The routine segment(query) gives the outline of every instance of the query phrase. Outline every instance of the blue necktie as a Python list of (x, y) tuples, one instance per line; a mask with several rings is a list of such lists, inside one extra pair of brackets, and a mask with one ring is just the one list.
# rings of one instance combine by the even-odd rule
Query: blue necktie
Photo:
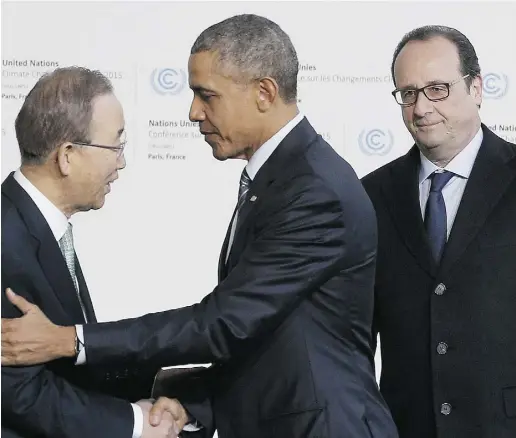
[(447, 240), (447, 218), (445, 202), (442, 194), (442, 190), (454, 174), (445, 170), (444, 172), (435, 173), (431, 176), (432, 180), (428, 200), (426, 205), (424, 222), (432, 254), (436, 262), (439, 263), (442, 255), (445, 244)]

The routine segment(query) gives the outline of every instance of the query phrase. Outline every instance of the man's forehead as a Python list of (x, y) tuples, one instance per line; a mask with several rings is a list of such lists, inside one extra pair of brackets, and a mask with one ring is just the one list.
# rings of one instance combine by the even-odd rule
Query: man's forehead
[(123, 113), (123, 109), (120, 102), (116, 96), (112, 93), (105, 94), (99, 95), (93, 98), (92, 103), (92, 108), (94, 113), (107, 112), (114, 113), (112, 112), (117, 112)]
[(125, 122), (123, 108), (119, 100), (112, 94), (107, 94), (94, 99), (92, 117), (90, 124), (90, 129), (96, 132), (98, 131), (102, 131), (110, 134), (116, 136), (124, 130)]
[(399, 53), (395, 62), (395, 68), (403, 66), (404, 68), (417, 67), (423, 67), (430, 68), (450, 64), (452, 59), (457, 61), (452, 64), (459, 64), (459, 56), (457, 48), (453, 43), (442, 37), (435, 37), (428, 40), (414, 40), (407, 43)]
[(408, 85), (417, 85), (411, 83), (417, 81), (419, 85), (433, 83), (437, 81), (447, 81), (455, 78), (453, 77), (460, 73), (460, 60), (456, 54), (452, 52), (444, 53), (439, 50), (419, 51), (413, 46), (411, 47), (406, 47), (406, 51), (401, 51), (394, 65), (394, 74), (397, 85), (404, 83)]
[(195, 91), (213, 91), (219, 88), (225, 84), (230, 78), (228, 78), (219, 71), (211, 69), (205, 66), (200, 67), (195, 69), (189, 69), (189, 73), (188, 78), (190, 88)]
[(188, 66), (189, 70), (194, 71), (209, 71), (213, 69), (216, 65), (217, 61), (217, 56), (215, 52), (203, 51), (205, 52), (200, 52), (190, 55), (188, 62)]

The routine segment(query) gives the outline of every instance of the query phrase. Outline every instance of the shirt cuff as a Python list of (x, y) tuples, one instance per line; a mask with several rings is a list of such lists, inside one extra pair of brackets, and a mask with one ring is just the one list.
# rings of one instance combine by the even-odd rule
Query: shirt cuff
[(182, 431), (185, 432), (195, 432), (200, 430), (204, 427), (202, 425), (195, 420), (192, 421), (184, 426)]
[(143, 412), (140, 406), (131, 403), (132, 409), (133, 407), (134, 419), (134, 425), (132, 438), (140, 438), (143, 434)]
[(78, 338), (79, 342), (79, 353), (76, 360), (76, 365), (81, 365), (86, 364), (86, 354), (84, 342), (83, 327), (82, 325), (77, 325), (75, 326), (76, 330), (76, 334)]

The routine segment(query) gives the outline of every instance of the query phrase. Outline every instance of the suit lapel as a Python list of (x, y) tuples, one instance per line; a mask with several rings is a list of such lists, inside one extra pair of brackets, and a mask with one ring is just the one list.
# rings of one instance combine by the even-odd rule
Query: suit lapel
[(514, 155), (514, 151), (483, 125), (484, 138), (465, 189), (450, 235), (449, 239), (444, 251), (441, 266), (441, 271), (446, 271), (460, 258), (469, 244), (475, 237), (485, 222), (489, 214), (499, 201), (515, 177), (516, 173), (506, 164)]
[(84, 306), (85, 313), (89, 323), (93, 323), (97, 321), (94, 309), (84, 276), (78, 259), (76, 254), (75, 259), (76, 260), (75, 264), (77, 281), (79, 286), (79, 293)]
[(254, 208), (254, 203), (249, 200), (256, 196), (252, 188), (250, 188), (246, 202), (243, 205), (238, 214), (237, 222), (233, 240), (226, 266), (226, 276), (236, 264), (247, 240), (247, 236), (248, 222)]
[(428, 243), (420, 208), (419, 195), (418, 173), (420, 160), (419, 151), (415, 145), (405, 156), (400, 159), (392, 169), (390, 184), (384, 188), (384, 192), (388, 198), (386, 203), (393, 218), (393, 221), (401, 238), (420, 266), (431, 275), (435, 275), (437, 267), (430, 250)]
[(84, 323), (84, 317), (78, 300), (73, 282), (58, 244), (48, 224), (39, 210), (30, 197), (25, 191), (16, 181), (12, 172), (2, 185), (2, 190), (5, 195), (9, 197), (18, 210), (30, 233), (38, 241), (37, 256), (40, 265), (53, 291), (61, 303), (71, 322), (76, 323)]
[(252, 211), (256, 201), (257, 197), (255, 194), (256, 191), (250, 188), (248, 193), (246, 202), (243, 205), (240, 211), (239, 210), (238, 218), (235, 231), (235, 236), (241, 234), (240, 232), (246, 223), (249, 216)]
[(227, 254), (232, 225), (236, 212), (236, 208), (235, 208), (227, 229), (226, 235), (220, 252), (218, 268), (218, 279), (219, 283), (223, 281), (227, 274), (226, 255)]

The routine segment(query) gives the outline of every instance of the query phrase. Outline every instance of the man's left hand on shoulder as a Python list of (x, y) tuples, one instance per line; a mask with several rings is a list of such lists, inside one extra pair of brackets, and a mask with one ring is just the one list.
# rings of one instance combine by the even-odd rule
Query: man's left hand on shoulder
[(37, 305), (31, 303), (8, 288), (6, 292), (9, 301), (21, 311), (24, 316), (12, 319), (2, 318), (1, 329), (2, 340), (1, 365), (6, 366), (25, 366), (45, 363), (63, 357), (75, 357), (75, 327), (64, 327), (53, 324), (46, 316)]

